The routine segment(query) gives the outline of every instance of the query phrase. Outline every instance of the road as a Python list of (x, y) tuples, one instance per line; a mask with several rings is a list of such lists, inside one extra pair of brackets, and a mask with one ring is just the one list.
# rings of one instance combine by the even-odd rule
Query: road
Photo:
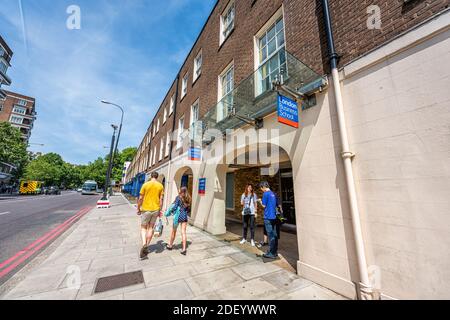
[(0, 203), (0, 285), (10, 278), (34, 258), (37, 254), (43, 250), (68, 229), (91, 208), (95, 205), (100, 196), (84, 196), (75, 192), (63, 192), (62, 195), (58, 195), (27, 197), (16, 197), (8, 199), (1, 198)]

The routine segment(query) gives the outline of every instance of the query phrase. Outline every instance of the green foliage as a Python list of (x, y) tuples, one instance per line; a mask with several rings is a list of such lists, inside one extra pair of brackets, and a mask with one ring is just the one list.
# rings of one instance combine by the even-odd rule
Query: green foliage
[(7, 163), (12, 164), (17, 167), (16, 174), (18, 177), (22, 173), (23, 169), (29, 161), (29, 157), (27, 151), (27, 145), (24, 143), (19, 129), (14, 127), (8, 122), (2, 122), (0, 125), (0, 161)]
[[(75, 165), (65, 162), (60, 155), (53, 153), (38, 156), (28, 164), (22, 179), (41, 181), (47, 186), (54, 185), (69, 188), (75, 188), (81, 186), (86, 180), (93, 180), (97, 182), (100, 187), (104, 187), (105, 183), (107, 169), (109, 161), (109, 155), (104, 158), (100, 157), (87, 165)], [(132, 160), (137, 152), (137, 148), (126, 148), (115, 157), (113, 171), (112, 179), (118, 181), (121, 179), (123, 166), (124, 162)]]

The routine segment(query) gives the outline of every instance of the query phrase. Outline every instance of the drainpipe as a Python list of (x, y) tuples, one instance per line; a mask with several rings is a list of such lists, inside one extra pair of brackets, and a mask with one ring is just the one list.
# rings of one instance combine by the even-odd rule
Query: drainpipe
[(355, 155), (350, 150), (347, 133), (344, 111), (344, 106), (340, 84), (340, 78), (338, 68), (338, 61), (339, 57), (335, 49), (331, 18), (328, 0), (323, 0), (324, 20), (330, 57), (330, 62), (332, 74), (334, 91), (336, 101), (337, 115), (339, 127), (342, 150), (341, 154), (343, 159), (345, 175), (347, 185), (349, 202), (356, 248), (357, 259), (360, 278), (360, 297), (364, 300), (373, 300), (373, 289), (370, 284), (364, 244), (361, 227), (361, 223), (357, 200), (355, 184), (352, 166), (352, 159)]

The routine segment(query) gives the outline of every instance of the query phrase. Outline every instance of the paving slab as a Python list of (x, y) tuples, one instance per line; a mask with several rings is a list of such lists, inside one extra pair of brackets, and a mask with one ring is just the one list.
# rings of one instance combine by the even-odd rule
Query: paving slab
[(172, 282), (152, 287), (127, 293), (124, 293), (124, 299), (127, 300), (191, 300), (194, 296), (188, 286), (184, 280), (179, 280)]
[[(170, 224), (165, 229), (162, 237), (154, 239), (149, 247), (150, 253), (145, 261), (138, 258), (141, 246), (140, 233), (140, 218), (136, 215), (135, 210), (122, 196), (111, 197), (112, 209), (94, 209), (73, 226), (71, 232), (51, 254), (27, 272), (10, 291), (3, 294), (0, 299), (62, 300), (97, 300), (110, 299), (115, 300), (132, 299), (217, 300), (222, 299), (241, 300), (264, 299), (342, 299), (342, 297), (326, 289), (285, 270), (275, 263), (265, 263), (255, 255), (244, 251), (244, 247), (235, 246), (192, 226), (188, 227), (188, 251), (186, 256), (180, 254), (181, 235), (178, 231), (172, 252), (166, 249), (170, 234)], [(95, 284), (99, 278), (134, 271), (143, 271), (144, 283), (93, 295)], [(78, 287), (73, 287), (73, 270), (79, 271)]]
[(187, 278), (186, 281), (189, 286), (194, 294), (195, 295), (201, 295), (219, 290), (242, 283), (245, 281), (230, 269), (225, 269), (216, 271), (204, 273), (190, 278)]

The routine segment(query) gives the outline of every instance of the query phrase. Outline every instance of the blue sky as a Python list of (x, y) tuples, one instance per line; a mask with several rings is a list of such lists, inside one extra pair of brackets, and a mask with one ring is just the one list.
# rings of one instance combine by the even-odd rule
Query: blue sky
[[(22, 0), (25, 20), (25, 37), (23, 31), (18, 0), (3, 0), (0, 9), (0, 32), (14, 52), (12, 67), (7, 71), (14, 84), (4, 88), (37, 98), (38, 117), (32, 132), (31, 143), (45, 144), (45, 146), (31, 146), (31, 151), (58, 152), (68, 162), (80, 164), (87, 163), (108, 152), (103, 146), (109, 146), (112, 132), (110, 123), (120, 123), (120, 110), (99, 103), (100, 99), (107, 99), (125, 107), (126, 113), (120, 147), (138, 146), (149, 124), (214, 5), (217, 0), (69, 0)], [(70, 30), (66, 28), (67, 8), (74, 4), (81, 8), (81, 30)]]

